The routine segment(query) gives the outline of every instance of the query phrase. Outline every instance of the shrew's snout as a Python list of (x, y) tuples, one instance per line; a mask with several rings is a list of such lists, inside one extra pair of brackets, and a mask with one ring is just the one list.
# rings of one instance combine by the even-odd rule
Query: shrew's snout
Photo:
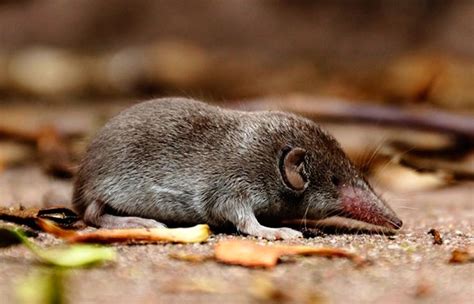
[(351, 186), (345, 186), (341, 188), (340, 208), (343, 216), (352, 219), (362, 221), (367, 223), (392, 229), (400, 229), (404, 223), (398, 217), (388, 204), (387, 204), (371, 191), (367, 189), (363, 189)]

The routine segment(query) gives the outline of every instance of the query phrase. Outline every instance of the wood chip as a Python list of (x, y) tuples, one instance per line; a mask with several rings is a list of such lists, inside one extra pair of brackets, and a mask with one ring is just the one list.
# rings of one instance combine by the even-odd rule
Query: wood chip
[(443, 244), (443, 240), (439, 231), (435, 229), (432, 228), (432, 229), (428, 231), (428, 234), (431, 234), (433, 237), (433, 244), (437, 245), (441, 245)]

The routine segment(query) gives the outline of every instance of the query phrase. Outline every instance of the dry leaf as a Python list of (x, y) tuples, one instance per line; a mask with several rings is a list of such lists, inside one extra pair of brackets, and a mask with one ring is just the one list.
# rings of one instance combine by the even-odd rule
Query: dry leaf
[(0, 220), (27, 226), (34, 229), (38, 229), (35, 220), (36, 220), (36, 216), (39, 210), (38, 208), (30, 208), (26, 209), (22, 208), (4, 207), (0, 207)]
[(62, 229), (49, 220), (38, 219), (37, 223), (44, 231), (66, 240), (71, 243), (106, 243), (129, 242), (162, 242), (185, 243), (199, 243), (207, 240), (211, 233), (209, 226), (204, 224), (193, 226), (195, 227), (183, 228), (144, 228), (122, 229), (100, 229), (90, 232), (79, 232)]
[[(56, 224), (62, 227), (72, 228), (74, 225), (79, 226), (74, 228), (84, 228), (76, 224), (80, 221), (79, 217), (75, 212), (70, 209), (61, 207), (55, 207), (53, 208), (46, 208), (42, 209), (37, 212), (37, 217), (40, 218), (53, 221)], [(81, 222), (84, 226), (86, 224)]]
[(349, 259), (359, 266), (365, 264), (366, 260), (359, 256), (342, 249), (335, 248), (321, 247), (302, 246), (280, 245), (264, 246), (251, 241), (239, 240), (228, 240), (226, 241), (220, 241), (215, 248), (215, 256), (218, 261), (228, 264), (232, 264), (250, 267), (262, 267), (269, 268), (274, 267), (282, 256), (293, 255), (315, 255), (329, 257), (341, 257)]
[(471, 250), (465, 249), (455, 249), (452, 253), (452, 255), (449, 261), (449, 263), (459, 264), (471, 262), (474, 262), (474, 255)]
[(64, 228), (81, 228), (79, 218), (76, 213), (69, 209), (60, 207), (58, 208), (46, 208), (42, 209), (34, 208), (12, 208), (0, 207), (0, 220), (27, 226), (33, 229), (39, 229), (37, 219), (40, 218), (48, 219)]

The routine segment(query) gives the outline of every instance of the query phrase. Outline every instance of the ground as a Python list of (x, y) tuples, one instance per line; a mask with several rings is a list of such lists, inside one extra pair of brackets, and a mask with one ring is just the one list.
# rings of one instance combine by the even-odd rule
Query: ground
[[(231, 303), (242, 303), (268, 301), (311, 303), (469, 303), (474, 297), (474, 264), (455, 265), (447, 263), (454, 248), (465, 248), (474, 244), (474, 232), (473, 183), (468, 182), (435, 190), (400, 193), (379, 189), (404, 221), (405, 225), (398, 235), (391, 236), (367, 234), (331, 234), (295, 241), (286, 241), (281, 243), (300, 244), (346, 248), (370, 259), (374, 264), (358, 269), (349, 261), (341, 259), (328, 259), (320, 257), (299, 257), (286, 259), (272, 270), (254, 269), (225, 265), (210, 261), (194, 263), (172, 259), (168, 254), (179, 252), (211, 254), (216, 240), (245, 237), (225, 234), (214, 235), (207, 243), (186, 245), (118, 245), (118, 261), (102, 267), (69, 271), (66, 287), (66, 294), (71, 303)], [(20, 201), (41, 204), (53, 201), (59, 202), (70, 193), (71, 183), (47, 177), (37, 167), (6, 169), (0, 177), (0, 190), (4, 204), (11, 205)], [(14, 303), (16, 286), (28, 275), (41, 267), (24, 247), (18, 246), (0, 250), (0, 297), (3, 303)], [(434, 245), (432, 236), (426, 233), (432, 228), (437, 228), (445, 241), (442, 245)], [(42, 234), (34, 241), (45, 246), (61, 242), (48, 235)]]

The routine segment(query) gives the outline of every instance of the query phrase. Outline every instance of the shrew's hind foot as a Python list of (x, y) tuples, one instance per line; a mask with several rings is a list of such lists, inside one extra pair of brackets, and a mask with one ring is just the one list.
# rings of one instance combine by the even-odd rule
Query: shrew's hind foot
[(112, 229), (135, 228), (162, 228), (167, 226), (153, 219), (150, 219), (132, 216), (121, 216), (109, 214), (106, 211), (106, 205), (99, 200), (95, 200), (87, 207), (84, 213), (83, 218), (85, 223), (92, 226), (105, 228)]
[(166, 227), (166, 225), (155, 220), (137, 217), (125, 216), (117, 216), (108, 214), (104, 214), (97, 219), (97, 226), (104, 228), (113, 229), (136, 228), (162, 228)]

